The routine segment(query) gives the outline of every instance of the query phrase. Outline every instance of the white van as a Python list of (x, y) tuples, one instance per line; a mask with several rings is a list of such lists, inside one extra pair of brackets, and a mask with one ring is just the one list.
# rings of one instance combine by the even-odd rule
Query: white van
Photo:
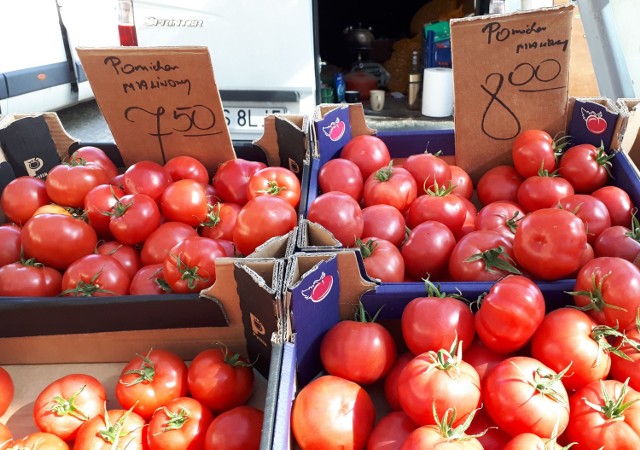
[[(262, 135), (263, 117), (269, 113), (311, 114), (319, 96), (319, 62), (316, 39), (316, 1), (248, 0), (132, 0), (138, 46), (169, 46), (196, 45), (208, 47), (232, 140), (254, 140)], [(0, 24), (4, 41), (0, 48), (0, 114), (27, 113), (58, 110), (93, 98), (93, 94), (75, 51), (76, 47), (117, 46), (121, 44), (118, 27), (118, 0), (22, 0), (14, 2), (0, 2)]]

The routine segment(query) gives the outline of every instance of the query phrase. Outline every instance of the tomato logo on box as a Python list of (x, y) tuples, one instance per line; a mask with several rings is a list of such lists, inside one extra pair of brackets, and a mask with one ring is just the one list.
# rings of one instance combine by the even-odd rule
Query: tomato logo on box
[(603, 115), (601, 111), (597, 113), (594, 111), (589, 111), (582, 107), (581, 109), (582, 117), (585, 122), (587, 128), (591, 133), (599, 135), (605, 132), (607, 128), (607, 121), (603, 117)]
[(315, 303), (320, 302), (326, 298), (331, 291), (333, 284), (333, 275), (326, 275), (323, 271), (319, 278), (313, 282), (310, 286), (302, 291), (302, 294), (305, 299), (310, 300)]

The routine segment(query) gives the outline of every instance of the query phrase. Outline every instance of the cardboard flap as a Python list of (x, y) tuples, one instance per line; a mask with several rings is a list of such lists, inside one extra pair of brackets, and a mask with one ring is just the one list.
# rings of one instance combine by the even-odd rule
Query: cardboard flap
[(205, 164), (211, 175), (220, 163), (236, 157), (226, 122), (207, 47), (115, 47), (111, 48), (76, 48), (100, 108), (119, 148), (126, 166), (142, 160), (150, 160), (163, 164), (174, 156), (187, 155), (195, 157)]
[[(372, 135), (376, 132), (367, 126), (363, 109), (362, 104), (357, 103), (355, 104), (322, 104), (317, 107), (314, 112), (313, 131), (314, 142), (316, 143), (314, 158), (320, 158), (325, 162), (330, 159), (340, 151), (352, 137), (365, 134)], [(323, 154), (318, 154), (321, 147)]]
[(617, 101), (623, 103), (624, 107), (627, 111), (625, 120), (623, 133), (619, 149), (628, 155), (638, 169), (640, 165), (640, 100), (636, 99), (635, 100), (627, 99)]
[(295, 173), (301, 181), (302, 179), (303, 165), (309, 157), (308, 119), (306, 116), (294, 115), (270, 115), (265, 118), (263, 136), (253, 143), (264, 150), (267, 156), (269, 166), (279, 166), (287, 168)]
[(299, 224), (298, 245), (301, 249), (305, 250), (311, 247), (317, 248), (319, 250), (327, 250), (341, 248), (341, 243), (332, 235), (333, 234), (321, 225), (306, 219), (301, 219)]
[(587, 143), (598, 147), (602, 144), (605, 149), (616, 148), (621, 139), (620, 130), (623, 120), (618, 109), (612, 100), (605, 98), (569, 98), (569, 121), (567, 129), (567, 133), (571, 141), (571, 146), (574, 143)]
[(490, 15), (451, 20), (451, 40), (454, 75), (454, 114), (457, 164), (467, 171), (475, 183), (488, 168), (511, 163), (511, 145), (519, 133), (528, 129), (543, 129), (552, 135), (565, 130), (567, 110), (571, 29), (574, 5), (569, 4), (556, 7), (522, 11), (503, 15)]

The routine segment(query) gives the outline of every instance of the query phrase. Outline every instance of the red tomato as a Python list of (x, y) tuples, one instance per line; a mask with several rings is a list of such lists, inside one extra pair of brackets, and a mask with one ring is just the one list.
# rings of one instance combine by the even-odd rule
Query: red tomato
[(53, 268), (41, 265), (32, 259), (30, 259), (0, 266), (0, 296), (6, 296), (11, 297), (15, 296), (28, 297), (54, 297), (61, 293), (62, 277), (60, 272)]
[(246, 403), (252, 395), (254, 386), (254, 374), (252, 366), (245, 358), (238, 354), (229, 354), (227, 347), (217, 348), (204, 349), (194, 357), (188, 369), (188, 385), (191, 396), (199, 401), (215, 413), (223, 412)]
[(512, 240), (498, 231), (486, 230), (477, 230), (463, 236), (456, 244), (451, 253), (449, 261), (449, 274), (454, 281), (496, 281), (509, 274), (521, 274), (517, 267), (513, 257)]
[(481, 397), (481, 388), (478, 374), (472, 366), (444, 349), (422, 353), (409, 362), (400, 375), (398, 382), (398, 396), (403, 411), (418, 425), (427, 425), (436, 424), (438, 420), (443, 418), (448, 410), (455, 408), (456, 414), (453, 426), (460, 425), (479, 406)]
[(163, 278), (163, 264), (158, 263), (141, 267), (132, 278), (129, 290), (129, 295), (158, 295), (170, 293), (171, 289)]
[(534, 277), (543, 280), (557, 280), (572, 274), (578, 269), (587, 240), (586, 228), (583, 221), (574, 214), (566, 210), (551, 208), (545, 208), (530, 213), (521, 220), (515, 234), (513, 248), (515, 258), (519, 265)]
[(125, 195), (123, 190), (110, 184), (102, 184), (91, 189), (84, 197), (84, 211), (88, 222), (94, 229), (99, 237), (106, 239), (112, 239), (112, 235), (109, 226), (111, 218), (109, 214), (120, 199)]
[(463, 202), (466, 211), (465, 218), (464, 222), (459, 232), (456, 236), (457, 241), (464, 236), (475, 230), (475, 220), (477, 213), (477, 209), (474, 203), (470, 200), (465, 197), (460, 196), (457, 194), (453, 194), (459, 196)]
[(250, 200), (258, 196), (267, 195), (272, 195), (280, 197), (287, 201), (292, 207), (297, 208), (300, 201), (301, 191), (301, 186), (296, 174), (292, 171), (283, 167), (273, 166), (260, 169), (252, 174), (249, 179), (247, 186), (247, 198)]
[(473, 437), (464, 435), (455, 435), (461, 430), (454, 430), (450, 427), (435, 425), (425, 425), (414, 430), (407, 438), (402, 447), (403, 450), (439, 449), (462, 450), (483, 450), (483, 447), (477, 439)]
[(129, 195), (138, 194), (143, 194), (148, 196), (157, 202), (164, 191), (173, 181), (168, 170), (161, 165), (153, 161), (143, 160), (132, 165), (125, 171), (123, 179), (125, 193)]
[(602, 201), (606, 205), (610, 215), (612, 226), (620, 225), (629, 227), (631, 223), (632, 213), (634, 206), (628, 194), (622, 189), (616, 186), (610, 185), (598, 189), (592, 192), (591, 195)]
[[(483, 343), (480, 338), (474, 339), (470, 346), (467, 347), (463, 353), (463, 359), (475, 368), (482, 382), (490, 371), (499, 363), (509, 356), (511, 356), (496, 352), (488, 348)], [(475, 416), (474, 420), (478, 418), (480, 411)]]
[(515, 351), (527, 344), (544, 318), (546, 305), (541, 289), (531, 280), (521, 275), (510, 275), (494, 283), (487, 294), (482, 298), (479, 309), (474, 316), (475, 321), (476, 333), (486, 347), (498, 353), (507, 353)]
[(363, 180), (366, 180), (371, 174), (380, 169), (388, 166), (391, 161), (391, 158), (387, 146), (379, 137), (370, 135), (360, 135), (352, 138), (342, 149), (339, 156), (342, 158), (350, 160), (356, 164), (360, 169)]
[(158, 205), (154, 199), (144, 194), (130, 194), (122, 197), (117, 201), (111, 212), (111, 216), (109, 226), (110, 231), (114, 238), (124, 244), (132, 245), (141, 244), (149, 237), (152, 232), (158, 228), (161, 223), (161, 214)]
[(545, 208), (552, 208), (563, 198), (574, 194), (574, 190), (572, 186), (566, 179), (553, 175), (545, 174), (534, 176), (526, 178), (521, 184), (517, 192), (517, 202), (525, 211), (529, 212)]
[(141, 261), (143, 265), (159, 264), (164, 262), (165, 258), (173, 247), (187, 238), (198, 236), (197, 231), (192, 227), (186, 224), (178, 222), (164, 222), (150, 234), (144, 242), (141, 252)]
[(455, 236), (459, 234), (466, 219), (467, 209), (462, 198), (456, 195), (451, 193), (449, 188), (444, 189), (429, 190), (426, 195), (419, 196), (411, 205), (408, 211), (407, 222), (409, 227), (413, 228), (426, 221), (437, 221), (442, 223), (448, 227)]
[(24, 252), (27, 257), (32, 257), (42, 264), (63, 270), (67, 268), (71, 263), (84, 256), (93, 253), (97, 243), (97, 236), (92, 227), (82, 220), (69, 216), (57, 214), (40, 214), (31, 218), (23, 227), (21, 233), (21, 239)]
[(362, 241), (358, 241), (367, 275), (383, 282), (401, 282), (404, 280), (405, 268), (404, 260), (400, 251), (395, 245), (390, 242), (383, 239), (366, 237)]
[(347, 247), (354, 247), (356, 243), (356, 239), (362, 238), (362, 234), (364, 227), (364, 222), (360, 205), (350, 196), (341, 192), (334, 191), (322, 194), (315, 198), (309, 206), (308, 213), (308, 220), (321, 225), (326, 229), (337, 239), (342, 246)]
[(415, 356), (425, 352), (451, 348), (457, 342), (463, 350), (469, 347), (474, 339), (475, 334), (474, 317), (468, 304), (461, 300), (441, 292), (432, 283), (428, 282), (428, 295), (424, 297), (418, 297), (411, 300), (406, 306), (402, 313), (401, 320), (402, 335), (407, 346)]
[(505, 165), (498, 165), (490, 169), (481, 176), (476, 185), (477, 196), (482, 205), (486, 205), (498, 201), (517, 202), (517, 192), (524, 179), (516, 170), (513, 166)]
[(587, 240), (592, 246), (599, 234), (604, 230), (611, 227), (611, 222), (609, 213), (605, 204), (593, 196), (584, 194), (573, 194), (560, 199), (556, 207), (570, 211), (577, 215), (584, 223), (587, 234)]
[(556, 149), (553, 139), (549, 140), (549, 135), (540, 133), (537, 134), (531, 133), (513, 142), (511, 154), (514, 166), (518, 173), (525, 178), (535, 176), (539, 170), (545, 170), (552, 173), (557, 168)]
[(450, 164), (449, 166), (451, 173), (451, 183), (455, 187), (452, 192), (465, 198), (470, 200), (473, 196), (474, 190), (473, 182), (468, 172), (459, 166)]
[(99, 165), (92, 163), (82, 163), (81, 160), (72, 160), (68, 163), (65, 163), (54, 166), (48, 173), (45, 184), (48, 197), (55, 203), (61, 205), (79, 208), (84, 206), (84, 197), (89, 191), (97, 186), (108, 183), (110, 178), (106, 171)]
[(82, 160), (87, 163), (93, 163), (103, 168), (103, 169), (107, 174), (109, 181), (118, 175), (118, 170), (115, 164), (103, 150), (97, 147), (91, 146), (83, 146), (74, 151), (71, 156), (71, 160)]
[(599, 324), (623, 330), (635, 323), (636, 314), (640, 305), (640, 269), (624, 259), (615, 257), (598, 257), (586, 263), (577, 274), (573, 295), (575, 305), (582, 308)]
[(15, 439), (11, 444), (10, 449), (31, 450), (69, 450), (68, 444), (60, 438), (54, 434), (45, 432), (33, 432), (19, 439)]
[(264, 416), (263, 411), (254, 407), (245, 405), (239, 406), (222, 413), (213, 419), (206, 432), (204, 450), (259, 450)]
[(7, 450), (14, 443), (13, 439), (13, 435), (10, 429), (4, 424), (0, 422), (0, 450)]
[(209, 175), (207, 169), (203, 163), (194, 157), (186, 155), (180, 155), (169, 159), (164, 165), (165, 170), (168, 172), (174, 182), (183, 179), (191, 179), (196, 181), (203, 185), (207, 185), (209, 182)]
[[(4, 415), (13, 401), (15, 390), (15, 386), (11, 374), (7, 370), (0, 366), (0, 416)], [(0, 443), (3, 442), (1, 439)]]
[(606, 256), (613, 257), (619, 257), (629, 261), (636, 265), (640, 265), (640, 225), (634, 215), (634, 219), (632, 229), (620, 225), (612, 226), (601, 231), (597, 237), (593, 245), (594, 254), (598, 257), (602, 257)]
[(320, 169), (318, 173), (318, 185), (322, 193), (334, 191), (339, 191), (348, 194), (358, 202), (361, 201), (364, 182), (362, 175), (359, 168), (353, 161), (342, 158), (335, 158), (325, 163)]
[(200, 231), (200, 235), (206, 237), (213, 239), (221, 239), (233, 241), (233, 233), (236, 225), (237, 217), (242, 207), (233, 203), (222, 203), (218, 202), (210, 206), (206, 220), (201, 223)]
[(68, 442), (74, 440), (80, 427), (90, 419), (104, 413), (107, 396), (105, 389), (101, 382), (93, 376), (79, 373), (75, 373), (58, 378), (45, 387), (38, 395), (34, 403), (33, 412), (35, 422), (40, 431), (52, 433)]
[(147, 421), (153, 414), (155, 410), (164, 405), (174, 398), (187, 396), (188, 388), (187, 376), (188, 370), (186, 364), (178, 355), (170, 351), (161, 349), (152, 349), (145, 356), (138, 355), (124, 366), (115, 388), (115, 394), (118, 401), (124, 408), (130, 409)]
[(546, 142), (553, 143), (554, 139), (549, 133), (543, 130), (537, 129), (528, 129), (521, 132), (516, 138), (512, 146), (520, 145), (524, 144), (528, 140), (540, 140)]
[(544, 438), (548, 438), (552, 436), (556, 427), (558, 436), (565, 430), (569, 421), (569, 404), (568, 395), (559, 375), (536, 359), (524, 356), (515, 356), (505, 359), (500, 363), (488, 374), (483, 385), (483, 396), (484, 406), (492, 419), (501, 429), (513, 436), (523, 433), (533, 433)]
[(570, 418), (568, 427), (566, 431), (566, 438), (571, 442), (577, 442), (576, 448), (597, 449), (602, 448), (622, 450), (640, 449), (640, 393), (615, 380), (606, 380), (601, 382), (592, 382), (575, 393), (570, 400)]
[(118, 260), (109, 255), (97, 254), (90, 254), (82, 257), (71, 263), (64, 273), (62, 279), (62, 295), (67, 296), (80, 296), (99, 297), (125, 295), (129, 294), (129, 288), (131, 279), (127, 271)]
[(405, 366), (412, 360), (415, 355), (408, 351), (399, 355), (396, 359), (392, 367), (384, 378), (384, 394), (390, 409), (393, 411), (399, 411), (401, 408), (398, 397), (398, 380), (401, 373)]
[(226, 256), (224, 248), (213, 239), (197, 236), (187, 238), (174, 246), (170, 251), (163, 263), (163, 272), (165, 280), (174, 293), (183, 293), (198, 292), (213, 285), (216, 280), (216, 269), (215, 262), (217, 258)]
[(615, 338), (611, 344), (617, 347), (627, 358), (621, 357), (614, 353), (611, 359), (611, 366), (609, 378), (622, 382), (628, 381), (628, 385), (635, 390), (640, 390), (640, 343), (640, 331), (637, 320), (634, 325), (625, 330), (623, 336)]
[[(291, 416), (291, 427), (294, 438), (302, 450), (309, 449), (327, 449), (332, 448), (357, 449), (365, 449), (370, 435), (375, 423), (375, 412), (374, 405), (368, 393), (358, 384), (342, 378), (331, 375), (323, 375), (313, 380), (299, 391), (294, 401)], [(320, 403), (325, 407), (319, 408)]]
[(408, 157), (403, 167), (412, 175), (416, 182), (418, 195), (424, 195), (429, 189), (433, 189), (435, 185), (440, 186), (449, 186), (452, 182), (452, 172), (450, 166), (445, 160), (441, 159), (438, 153), (434, 154), (427, 152), (419, 154), (414, 154)]
[(225, 202), (235, 203), (241, 205), (248, 203), (247, 188), (251, 175), (257, 171), (267, 167), (264, 163), (256, 161), (251, 161), (239, 158), (226, 161), (219, 166), (212, 180), (212, 184), (221, 200)]
[(122, 244), (116, 241), (110, 241), (99, 244), (96, 250), (98, 254), (110, 256), (117, 260), (120, 263), (127, 273), (131, 280), (133, 277), (142, 266), (142, 264), (139, 250), (133, 246)]
[(160, 201), (162, 215), (169, 221), (181, 222), (196, 227), (206, 220), (208, 209), (208, 201), (204, 185), (193, 179), (182, 179), (172, 183), (166, 187), (161, 196)]
[(380, 324), (370, 319), (366, 314), (361, 306), (354, 320), (343, 320), (331, 327), (322, 338), (320, 346), (320, 357), (324, 368), (330, 374), (344, 378), (362, 385), (370, 384), (383, 378), (392, 367), (397, 356), (395, 343), (389, 331)]
[(19, 225), (24, 225), (33, 215), (36, 210), (40, 207), (48, 204), (50, 200), (47, 194), (46, 189), (45, 181), (38, 178), (27, 176), (22, 176), (10, 181), (4, 188), (0, 197), (0, 205), (4, 213), (9, 220)]
[(0, 266), (20, 261), (21, 258), (20, 254), (21, 246), (21, 228), (12, 224), (6, 224), (4, 225), (0, 225)]
[(537, 450), (541, 449), (546, 450), (562, 450), (567, 448), (559, 445), (555, 438), (548, 439), (540, 437), (532, 433), (523, 433), (515, 436), (507, 442), (503, 449), (504, 450)]
[(378, 421), (370, 435), (367, 446), (367, 450), (384, 450), (399, 449), (412, 431), (416, 429), (417, 425), (402, 411), (394, 411), (384, 416)]
[(362, 208), (362, 215), (364, 224), (363, 229), (362, 236), (372, 237), (387, 240), (397, 247), (400, 247), (406, 236), (406, 225), (404, 217), (400, 211), (389, 205), (380, 204)]
[(579, 144), (566, 149), (563, 153), (558, 166), (558, 171), (559, 175), (568, 180), (572, 185), (576, 193), (585, 194), (589, 194), (598, 189), (606, 185), (611, 176), (609, 172), (611, 165), (610, 160), (615, 154), (608, 155), (605, 151), (603, 146), (597, 148), (590, 144)]
[(403, 213), (406, 212), (417, 196), (417, 188), (416, 183), (412, 175), (405, 169), (397, 167), (393, 168), (390, 162), (389, 166), (378, 170), (370, 175), (365, 181), (363, 192), (363, 199), (365, 206), (371, 206), (377, 204), (387, 204), (394, 207)]
[(497, 201), (487, 204), (478, 211), (475, 220), (475, 230), (491, 230), (500, 232), (509, 239), (513, 240), (518, 224), (525, 214), (521, 207), (516, 204), (509, 201)]
[(156, 410), (154, 412), (148, 423), (148, 430), (147, 434), (149, 450), (183, 449), (188, 450), (204, 449), (206, 431), (213, 419), (213, 414), (197, 400), (189, 397), (177, 397)]
[(497, 426), (487, 413), (485, 408), (479, 408), (476, 412), (471, 423), (464, 433), (475, 437), (481, 443), (484, 450), (503, 450), (504, 445), (510, 440), (511, 436)]
[(74, 445), (73, 450), (143, 450), (147, 449), (147, 436), (148, 428), (144, 419), (136, 413), (130, 410), (116, 409), (112, 409), (103, 414), (94, 417), (85, 423), (78, 431)]
[(436, 221), (425, 221), (412, 229), (401, 250), (404, 259), (407, 274), (416, 279), (430, 278), (436, 280), (446, 275), (448, 270), (448, 261), (451, 253), (456, 243), (455, 237), (449, 228), (445, 225)]

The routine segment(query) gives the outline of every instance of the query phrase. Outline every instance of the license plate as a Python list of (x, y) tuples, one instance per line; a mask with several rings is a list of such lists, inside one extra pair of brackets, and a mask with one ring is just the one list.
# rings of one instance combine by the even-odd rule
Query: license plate
[(230, 132), (237, 131), (251, 131), (264, 129), (264, 119), (267, 115), (276, 114), (283, 114), (288, 111), (285, 107), (244, 107), (240, 108), (224, 108), (225, 119), (229, 128)]

